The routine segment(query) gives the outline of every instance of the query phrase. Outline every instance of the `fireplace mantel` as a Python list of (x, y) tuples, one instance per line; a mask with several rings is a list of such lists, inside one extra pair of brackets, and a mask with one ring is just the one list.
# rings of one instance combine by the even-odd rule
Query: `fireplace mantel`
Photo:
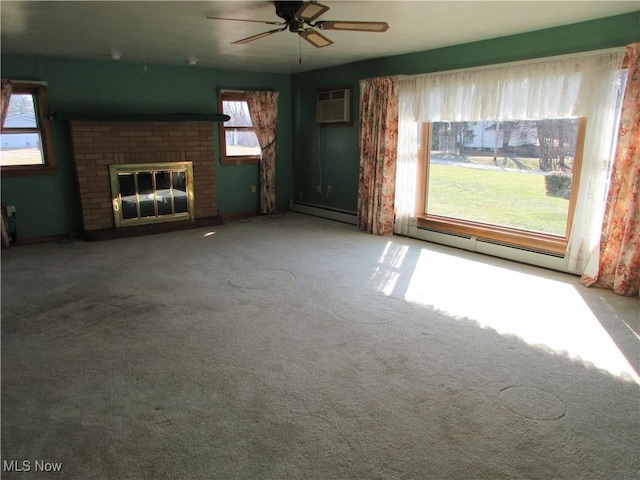
[(196, 122), (203, 121), (224, 122), (230, 119), (230, 115), (215, 113), (208, 114), (188, 113), (94, 113), (72, 112), (60, 112), (54, 111), (49, 115), (52, 120), (82, 121), (105, 122)]

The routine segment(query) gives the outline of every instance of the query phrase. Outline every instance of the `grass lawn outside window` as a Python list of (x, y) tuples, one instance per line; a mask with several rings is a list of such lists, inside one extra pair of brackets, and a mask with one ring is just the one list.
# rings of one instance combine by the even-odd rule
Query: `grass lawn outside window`
[[(478, 122), (459, 122), (463, 125), (424, 124), (420, 145), (428, 145), (429, 149), (421, 149), (420, 160), (418, 211), (418, 225), (424, 228), (483, 238), (556, 254), (564, 254), (571, 225), (578, 186), (585, 122), (580, 120), (575, 122), (574, 136), (569, 140), (550, 142), (551, 148), (544, 150), (540, 145), (523, 147), (529, 152), (519, 155), (517, 149), (507, 146), (507, 141), (496, 135), (498, 129), (494, 128), (495, 148), (465, 148), (463, 143), (470, 143), (475, 140), (468, 126), (475, 127)], [(531, 125), (520, 122), (520, 128), (531, 130)], [(439, 138), (434, 137), (434, 125), (441, 131)]]
[(564, 236), (566, 229), (569, 200), (562, 198), (546, 195), (544, 174), (534, 171), (509, 171), (497, 168), (475, 168), (471, 166), (457, 166), (434, 164), (430, 166), (430, 176), (428, 210), (432, 215), (447, 216), (477, 222)]

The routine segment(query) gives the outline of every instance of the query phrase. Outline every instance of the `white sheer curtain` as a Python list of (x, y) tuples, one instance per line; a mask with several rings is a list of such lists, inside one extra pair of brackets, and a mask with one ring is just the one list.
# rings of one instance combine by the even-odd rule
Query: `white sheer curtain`
[(621, 51), (612, 60), (605, 57), (594, 59), (591, 73), (583, 82), (584, 94), (580, 97), (585, 101), (577, 106), (577, 114), (587, 118), (583, 157), (578, 194), (571, 233), (566, 256), (568, 271), (595, 277), (599, 256), (599, 247), (607, 195), (614, 155), (615, 143), (620, 112), (616, 108), (617, 99), (616, 76), (625, 53)]
[(396, 233), (408, 234), (415, 215), (415, 186), (410, 190), (408, 177), (414, 176), (417, 153), (414, 140), (418, 123), (443, 121), (526, 120), (583, 116), (587, 117), (587, 128), (580, 179), (580, 188), (567, 255), (567, 266), (570, 270), (581, 273), (597, 243), (601, 226), (614, 130), (614, 115), (616, 100), (615, 79), (624, 55), (624, 48), (616, 50), (481, 68), (404, 77), (400, 79), (400, 106), (396, 206)]
[(416, 181), (418, 174), (418, 163), (419, 135), (420, 123), (416, 121), (411, 113), (412, 103), (414, 96), (410, 90), (400, 88), (399, 99), (398, 144), (396, 174), (396, 193), (395, 204), (396, 214), (394, 232), (402, 235), (417, 236), (417, 219), (415, 214), (416, 204), (416, 192), (417, 188)]

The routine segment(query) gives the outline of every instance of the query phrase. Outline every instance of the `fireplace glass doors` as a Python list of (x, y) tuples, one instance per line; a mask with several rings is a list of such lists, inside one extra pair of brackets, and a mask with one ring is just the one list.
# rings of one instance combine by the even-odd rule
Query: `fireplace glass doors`
[(109, 165), (115, 227), (179, 220), (194, 219), (193, 199), (193, 171), (191, 162), (172, 162), (174, 163)]

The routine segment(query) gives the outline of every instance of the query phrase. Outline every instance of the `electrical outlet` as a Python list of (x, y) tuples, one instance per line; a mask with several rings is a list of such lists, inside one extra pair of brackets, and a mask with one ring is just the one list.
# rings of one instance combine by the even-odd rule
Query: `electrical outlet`
[(316, 185), (316, 192), (318, 193), (322, 193), (322, 190), (321, 185)]
[(14, 206), (8, 206), (6, 207), (7, 215), (10, 216), (16, 216), (16, 207)]
[(332, 189), (331, 185), (327, 185), (327, 194), (331, 194), (332, 193)]
[(256, 185), (251, 185), (250, 189), (251, 193), (256, 193)]

